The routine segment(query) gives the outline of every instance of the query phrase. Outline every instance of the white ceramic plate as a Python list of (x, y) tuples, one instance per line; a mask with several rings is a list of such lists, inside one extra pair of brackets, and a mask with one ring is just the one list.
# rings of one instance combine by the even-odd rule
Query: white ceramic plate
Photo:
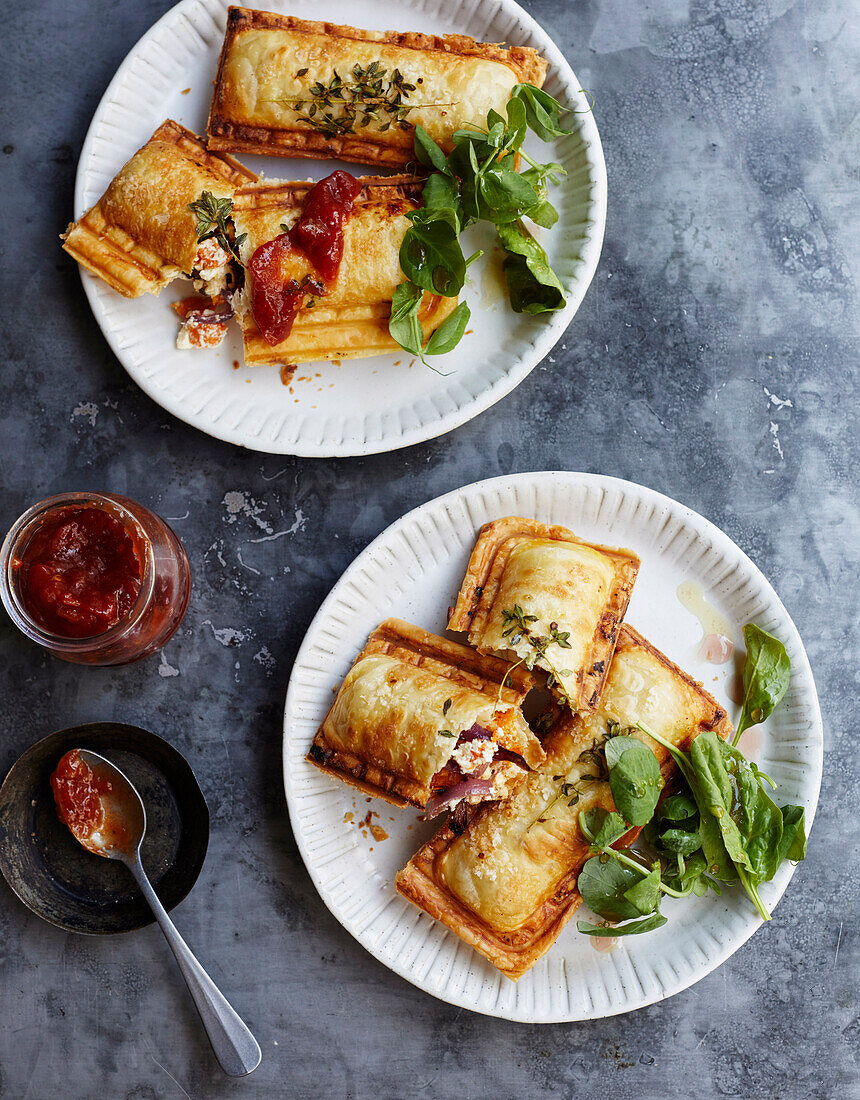
[[(445, 378), (400, 353), (335, 365), (329, 362), (301, 366), (290, 391), (281, 385), (277, 367), (233, 368), (244, 360), (237, 330), (216, 351), (182, 352), (175, 350), (176, 320), (167, 303), (189, 292), (184, 280), (155, 298), (126, 299), (83, 270), (84, 286), (97, 321), (115, 354), (137, 384), (167, 411), (212, 436), (264, 452), (317, 456), (345, 456), (388, 451), (438, 436), (476, 416), (513, 389), (547, 355), (569, 325), (595, 272), (602, 242), (606, 207), (605, 167), (596, 125), (578, 81), (552, 39), (512, 0), (417, 0), (409, 4), (392, 0), (260, 0), (260, 8), (368, 28), (468, 34), (480, 40), (534, 46), (550, 60), (546, 89), (576, 109), (574, 136), (546, 145), (532, 139), (525, 147), (540, 159), (561, 162), (569, 173), (552, 195), (561, 219), (551, 232), (538, 231), (568, 295), (565, 310), (535, 318), (513, 314), (502, 299), (499, 251), (479, 261), (466, 296), (472, 310), (471, 333), (438, 364)], [(117, 171), (167, 116), (203, 134), (229, 0), (183, 0), (152, 27), (125, 59), (99, 105), (84, 144), (77, 173), (74, 213), (77, 218), (97, 200)], [(250, 168), (278, 178), (320, 178), (339, 166), (356, 173), (371, 170), (332, 162), (245, 157)], [(476, 236), (478, 246), (493, 242)]]
[[(705, 664), (696, 657), (703, 628), (676, 596), (680, 584), (693, 581), (727, 621), (742, 646), (742, 626), (753, 620), (785, 643), (793, 665), (789, 691), (769, 722), (744, 735), (742, 746), (778, 784), (777, 801), (804, 805), (810, 827), (818, 799), (822, 766), (822, 727), (815, 687), (801, 640), (783, 605), (757, 567), (724, 533), (690, 509), (652, 490), (610, 477), (565, 471), (504, 476), (468, 486), (416, 508), (387, 529), (347, 569), (314, 618), (294, 665), (285, 706), (284, 776), (291, 821), (303, 859), (324, 902), (346, 929), (381, 962), (428, 993), (458, 1006), (523, 1022), (558, 1022), (602, 1017), (635, 1009), (683, 990), (713, 970), (747, 940), (762, 922), (740, 889), (730, 888), (720, 897), (664, 902), (668, 924), (650, 934), (622, 939), (611, 954), (598, 953), (571, 921), (549, 953), (515, 985), (443, 926), (401, 898), (393, 887), (395, 873), (436, 829), (418, 822), (416, 813), (367, 798), (306, 764), (305, 753), (338, 685), (371, 629), (393, 614), (441, 633), (480, 525), (512, 513), (567, 526), (585, 538), (635, 549), (643, 562), (626, 619), (737, 714), (726, 693), (733, 666)], [(771, 911), (789, 883), (794, 868), (787, 863), (760, 892)], [(389, 837), (379, 842), (357, 825), (370, 808)]]

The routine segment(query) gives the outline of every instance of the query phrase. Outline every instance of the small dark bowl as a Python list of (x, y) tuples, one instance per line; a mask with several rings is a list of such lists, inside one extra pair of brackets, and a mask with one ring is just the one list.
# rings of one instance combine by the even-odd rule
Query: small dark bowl
[(189, 893), (203, 866), (209, 839), (209, 810), (193, 773), (183, 756), (163, 739), (139, 727), (117, 723), (93, 723), (54, 732), (28, 749), (11, 768), (0, 790), (0, 870), (15, 893), (36, 915), (65, 930), (87, 934), (128, 932), (152, 923), (154, 918), (126, 866), (85, 851), (58, 817), (49, 780), (61, 757), (72, 748), (87, 748), (102, 754), (121, 769), (141, 793), (148, 823), (141, 851), (142, 862), (164, 907), (169, 911)]

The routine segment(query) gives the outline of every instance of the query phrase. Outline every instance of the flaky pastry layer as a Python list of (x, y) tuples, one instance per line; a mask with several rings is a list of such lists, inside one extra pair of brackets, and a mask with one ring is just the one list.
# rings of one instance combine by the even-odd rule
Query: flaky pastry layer
[[(547, 63), (535, 49), (477, 42), (468, 36), (380, 32), (235, 7), (229, 9), (227, 27), (219, 62), (207, 129), (211, 148), (277, 156), (331, 158), (378, 166), (399, 167), (413, 159), (413, 125), (420, 124), (448, 152), (454, 130), (472, 124), (484, 125), (490, 108), (502, 113), (516, 83), (544, 84)], [(402, 104), (411, 107), (402, 126), (382, 110), (364, 124), (362, 111), (347, 132), (324, 133), (299, 120), (309, 113), (313, 87), (318, 82), (327, 87), (335, 72), (349, 84), (356, 64), (366, 69), (375, 62), (383, 67), (389, 80), (397, 69), (405, 82), (415, 87), (403, 95)], [(336, 102), (328, 109), (337, 118), (342, 106)], [(294, 105), (302, 100), (309, 105), (298, 112)]]

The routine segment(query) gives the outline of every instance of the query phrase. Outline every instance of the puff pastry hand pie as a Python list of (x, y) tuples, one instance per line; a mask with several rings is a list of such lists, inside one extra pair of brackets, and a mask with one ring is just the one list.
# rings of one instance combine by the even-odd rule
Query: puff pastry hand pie
[(573, 711), (590, 711), (596, 707), (639, 566), (639, 558), (629, 550), (612, 549), (584, 542), (567, 529), (516, 516), (490, 522), (482, 528), (448, 624), (449, 629), (464, 632), (479, 651), (534, 665), (550, 673), (553, 690), (567, 701)]
[(119, 172), (97, 203), (63, 233), (63, 248), (79, 262), (124, 296), (134, 298), (146, 292), (158, 294), (166, 284), (181, 275), (198, 277), (204, 289), (210, 294), (221, 286), (230, 257), (212, 240), (198, 243), (197, 220), (188, 207), (207, 192), (216, 199), (231, 199), (238, 185), (256, 180), (256, 176), (229, 156), (211, 153), (197, 136), (170, 119), (162, 124), (147, 142)]
[(535, 679), (523, 669), (516, 670), (501, 687), (509, 671), (507, 664), (398, 620), (388, 620), (374, 631), (346, 677), (311, 746), (307, 760), (352, 785), (395, 804), (421, 807), (430, 817), (447, 807), (504, 797), (545, 755), (517, 708)]
[(413, 127), (418, 123), (449, 153), (453, 131), (472, 123), (483, 125), (490, 108), (502, 113), (516, 83), (543, 84), (547, 62), (534, 49), (478, 43), (468, 37), (370, 31), (236, 7), (230, 9), (208, 123), (210, 148), (291, 157), (335, 158), (373, 165), (403, 166), (413, 158)]
[[(714, 730), (723, 738), (732, 730), (725, 711), (697, 684), (628, 625), (621, 629), (600, 703), (595, 712), (573, 716), (565, 710), (545, 739), (546, 761), (523, 781), (508, 801), (480, 807), (462, 831), (451, 821), (397, 874), (396, 885), (401, 894), (447, 926), (486, 957), (505, 975), (516, 980), (549, 949), (582, 900), (577, 892), (578, 873), (588, 857), (588, 843), (579, 829), (578, 813), (598, 806), (615, 809), (608, 782), (584, 778), (595, 770), (588, 753), (603, 744), (610, 722), (628, 727), (641, 720), (674, 744), (685, 747), (703, 730)], [(632, 730), (654, 751), (668, 780), (675, 766), (665, 749)], [(569, 805), (571, 789), (579, 795), (574, 807)]]
[[(355, 199), (351, 214), (343, 223), (343, 254), (334, 280), (317, 282), (318, 274), (304, 253), (296, 249), (282, 259), (279, 272), (282, 282), (308, 289), (287, 337), (274, 345), (265, 339), (250, 310), (255, 277), (247, 270), (256, 251), (298, 220), (313, 184), (306, 182), (261, 182), (239, 189), (234, 196), (233, 219), (238, 236), (246, 235), (238, 251), (247, 271), (245, 292), (233, 302), (242, 329), (246, 364), (279, 364), (373, 356), (399, 348), (388, 332), (392, 295), (403, 278), (399, 261), (400, 245), (409, 223), (404, 215), (420, 205), (422, 184), (407, 176), (359, 177), (362, 187)], [(425, 340), (457, 306), (457, 299), (425, 294), (420, 316)]]

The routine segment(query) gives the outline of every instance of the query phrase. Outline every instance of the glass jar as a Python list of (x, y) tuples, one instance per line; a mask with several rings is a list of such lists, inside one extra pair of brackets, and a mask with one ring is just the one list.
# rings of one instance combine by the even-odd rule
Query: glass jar
[[(0, 551), (2, 602), (16, 626), (29, 638), (63, 660), (92, 665), (122, 665), (138, 660), (163, 647), (178, 627), (187, 608), (191, 585), (190, 565), (182, 543), (168, 525), (146, 507), (115, 493), (81, 492), (56, 495), (33, 506), (19, 518), (8, 533)], [(42, 546), (51, 539), (54, 525), (59, 530), (91, 509), (103, 514), (105, 520), (86, 515), (84, 522), (97, 526), (109, 552), (113, 552), (117, 569), (137, 560), (137, 570), (115, 604), (122, 609), (110, 625), (86, 636), (68, 636), (87, 632), (86, 619), (68, 626), (43, 602), (29, 575), (35, 563), (42, 569), (43, 587), (51, 585), (50, 566), (38, 558)], [(85, 565), (68, 582), (69, 591), (77, 592), (87, 579)], [(111, 605), (111, 597), (101, 602), (88, 591), (85, 597), (97, 609)], [(52, 591), (50, 598), (61, 603), (63, 595)], [(116, 545), (109, 546), (113, 531)]]

